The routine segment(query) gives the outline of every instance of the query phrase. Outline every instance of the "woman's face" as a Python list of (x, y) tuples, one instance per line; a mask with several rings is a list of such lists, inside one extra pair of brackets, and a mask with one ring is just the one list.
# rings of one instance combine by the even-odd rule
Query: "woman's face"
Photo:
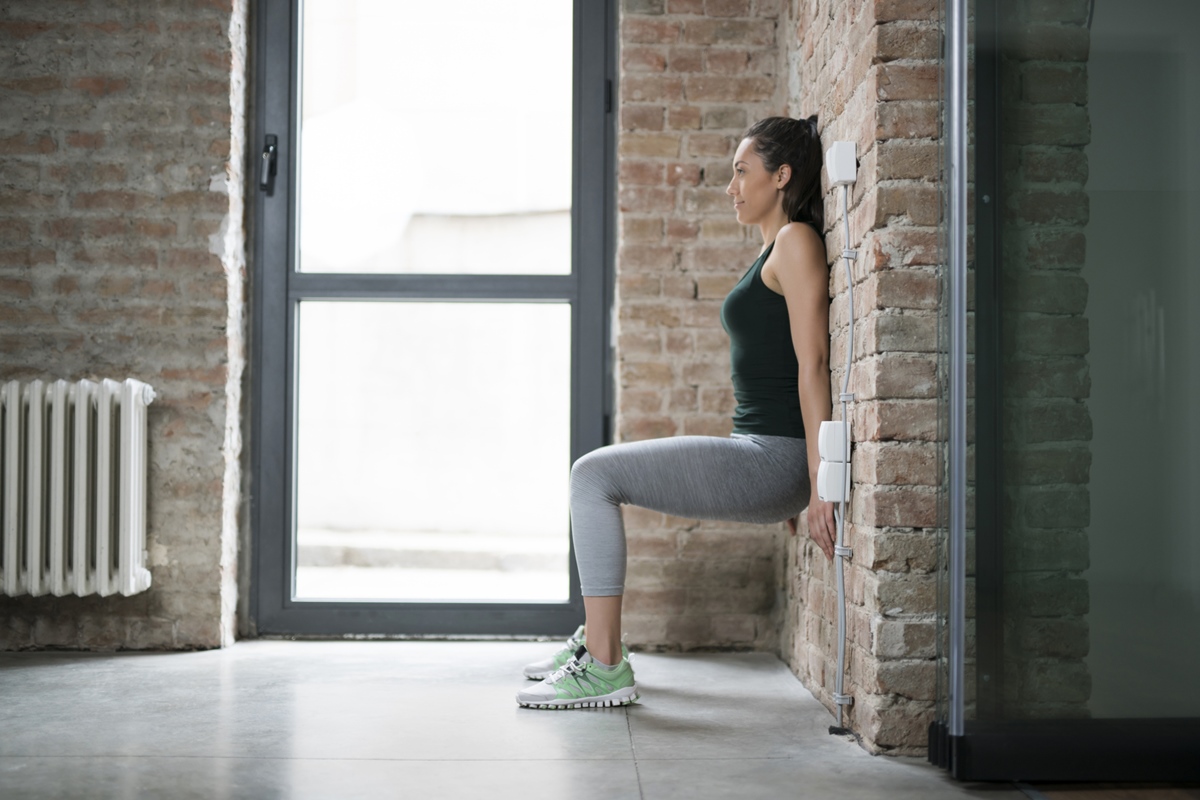
[(774, 173), (768, 172), (759, 156), (754, 152), (752, 139), (743, 139), (739, 145), (734, 157), (732, 178), (726, 191), (733, 199), (738, 221), (746, 225), (758, 224), (782, 207), (782, 187), (786, 182), (787, 166), (782, 166)]

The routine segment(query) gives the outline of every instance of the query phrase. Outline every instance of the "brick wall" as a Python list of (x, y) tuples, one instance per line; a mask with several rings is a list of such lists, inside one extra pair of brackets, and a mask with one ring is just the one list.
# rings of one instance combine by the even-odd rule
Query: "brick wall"
[[(854, 449), (853, 492), (846, 539), (855, 552), (846, 570), (848, 647), (845, 691), (856, 698), (845, 717), (871, 751), (921, 753), (932, 714), (935, 690), (934, 616), (936, 611), (937, 437), (938, 175), (939, 8), (935, 0), (800, 1), (792, 8), (791, 61), (798, 77), (788, 91), (792, 114), (818, 112), (824, 146), (841, 139), (856, 142), (860, 166), (850, 205), (850, 239), (844, 243), (839, 194), (827, 191), (827, 248), (831, 258), (831, 325), (834, 390), (840, 390), (847, 350), (846, 279), (839, 253), (846, 243), (860, 254), (853, 267), (856, 325), (851, 382)], [(836, 581), (834, 568), (806, 537), (788, 543), (786, 605), (781, 652), (804, 683), (831, 709), (836, 675)]]
[(1004, 259), (1001, 265), (1004, 366), (1004, 589), (1005, 639), (1004, 710), (1012, 717), (1086, 716), (1091, 686), (1087, 664), (1089, 591), (1083, 572), (1089, 565), (1088, 535), (1092, 424), (1086, 401), (1090, 393), (1087, 285), (1083, 277), (1088, 213), (1086, 146), (1090, 140), (1087, 76), (1089, 36), (1085, 3), (1026, 3), (1013, 10), (1017, 30), (1001, 64), (1001, 94), (1004, 111)]
[(234, 628), (243, 328), (242, 164), (246, 0), (196, 0), (174, 3), (9, 0), (0, 11), (0, 348), (0, 379), (138, 378), (154, 386), (158, 396), (150, 410), (148, 547), (153, 584), (148, 592), (128, 598), (0, 598), (0, 649), (28, 647), (139, 648), (211, 647), (232, 642)]
[[(737, 224), (725, 193), (733, 148), (749, 123), (766, 115), (819, 113), (823, 142), (850, 139), (858, 145), (861, 173), (852, 193), (849, 242), (843, 241), (837, 194), (827, 193), (828, 250), (855, 247), (854, 493), (850, 516), (848, 691), (856, 698), (846, 720), (875, 752), (920, 753), (933, 711), (937, 480), (938, 0), (623, 0), (620, 14), (617, 440), (684, 434), (727, 435), (734, 406), (719, 303), (758, 251), (757, 231)], [(207, 647), (231, 641), (234, 617), (243, 308), (242, 180), (245, 4), (239, 0), (171, 4), (19, 1), (0, 10), (0, 44), (3, 48), (0, 225), (0, 378), (133, 376), (153, 384), (160, 396), (152, 408), (149, 547), (155, 586), (137, 598), (0, 599), (0, 647)], [(836, 602), (833, 569), (805, 536), (789, 540), (781, 527), (698, 522), (626, 508), (630, 555), (626, 622), (631, 644), (653, 647), (777, 647), (809, 688), (833, 710)], [(1013, 162), (1026, 185), (1011, 201), (1028, 224), (1013, 229), (1027, 255), (1012, 310), (1041, 331), (1010, 366), (1028, 388), (1014, 433), (1012, 456), (1062, 468), (1053, 487), (1015, 489), (1028, 546), (1062, 553), (1055, 572), (1075, 588), (1083, 517), (1040, 518), (1036, 509), (1067, 509), (1085, 480), (1066, 480), (1086, 461), (1086, 329), (1079, 300), (1083, 218), (1037, 218), (1049, 200), (1077, 209), (1084, 171), (1077, 128), (1064, 139), (1024, 141)], [(1074, 56), (1034, 56), (1016, 65), (1022, 77), (1048, 71), (1062, 81), (1027, 81), (1032, 93), (1058, 85), (1062, 92), (1024, 97), (1029, 130), (1057, 130), (1078, 115), (1079, 87)], [(1040, 615), (1019, 635), (1068, 647), (1061, 660), (1030, 661), (1034, 680), (1044, 667), (1074, 676), (1083, 605), (1056, 617)], [(833, 385), (839, 387), (847, 343), (846, 282), (839, 260), (831, 259)], [(1076, 40), (1056, 29), (1037, 42)]]
[[(618, 439), (624, 440), (692, 433), (727, 435), (733, 403), (728, 381), (728, 342), (717, 317), (721, 300), (757, 252), (757, 232), (737, 226), (722, 190), (729, 177), (728, 159), (747, 123), (772, 113), (819, 114), (823, 143), (850, 139), (858, 145), (861, 172), (851, 197), (850, 244), (861, 253), (854, 269), (857, 321), (853, 371), (855, 466), (848, 538), (856, 553), (846, 575), (850, 606), (847, 690), (857, 698), (847, 719), (873, 751), (920, 753), (933, 712), (935, 677), (937, 470), (938, 145), (939, 9), (936, 0), (794, 0), (789, 4), (626, 1), (622, 9), (621, 42)], [(807, 686), (830, 707), (835, 677), (837, 604), (833, 569), (805, 536), (790, 540), (779, 529), (681, 520), (630, 508), (626, 510), (630, 550), (627, 628), (634, 644), (673, 647), (772, 646), (777, 623), (782, 654)], [(834, 385), (839, 387), (847, 348), (846, 283), (840, 260), (831, 259), (831, 330)], [(838, 196), (830, 190), (826, 210), (829, 254), (843, 248)]]
[[(616, 268), (618, 320), (616, 440), (621, 441), (686, 434), (728, 436), (734, 404), (729, 377), (729, 342), (718, 320), (721, 301), (761, 248), (758, 231), (738, 224), (726, 193), (734, 149), (750, 122), (784, 112), (784, 52), (779, 24), (784, 5), (776, 0), (624, 0), (620, 10), (620, 87), (618, 160), (619, 244)], [(758, 526), (679, 519), (626, 506), (629, 563), (625, 622), (631, 644), (659, 647), (774, 647), (777, 640), (781, 526)]]

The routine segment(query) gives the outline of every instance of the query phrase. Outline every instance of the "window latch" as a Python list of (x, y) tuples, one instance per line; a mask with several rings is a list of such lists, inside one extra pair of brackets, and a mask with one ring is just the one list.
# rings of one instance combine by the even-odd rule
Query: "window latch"
[(261, 158), (259, 188), (263, 191), (270, 191), (272, 180), (277, 170), (277, 155), (278, 139), (276, 135), (266, 134)]

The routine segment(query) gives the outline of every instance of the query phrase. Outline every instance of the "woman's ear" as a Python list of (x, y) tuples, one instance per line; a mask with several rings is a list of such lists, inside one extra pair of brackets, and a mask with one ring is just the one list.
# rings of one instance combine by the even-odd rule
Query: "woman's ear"
[(789, 164), (782, 164), (779, 168), (776, 174), (777, 189), (782, 190), (787, 186), (791, 176), (791, 169)]

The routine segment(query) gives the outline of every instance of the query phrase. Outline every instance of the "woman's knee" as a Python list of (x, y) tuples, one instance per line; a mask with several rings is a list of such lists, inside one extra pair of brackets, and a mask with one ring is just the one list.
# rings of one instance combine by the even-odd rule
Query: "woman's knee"
[(605, 470), (604, 464), (606, 460), (605, 453), (606, 447), (601, 447), (586, 454), (577, 459), (572, 466), (570, 476), (570, 485), (573, 492), (584, 486), (593, 486), (602, 481)]
[(619, 504), (626, 502), (622, 485), (625, 478), (620, 456), (622, 444), (605, 446), (592, 451), (577, 459), (571, 468), (570, 491), (573, 503), (589, 498)]

